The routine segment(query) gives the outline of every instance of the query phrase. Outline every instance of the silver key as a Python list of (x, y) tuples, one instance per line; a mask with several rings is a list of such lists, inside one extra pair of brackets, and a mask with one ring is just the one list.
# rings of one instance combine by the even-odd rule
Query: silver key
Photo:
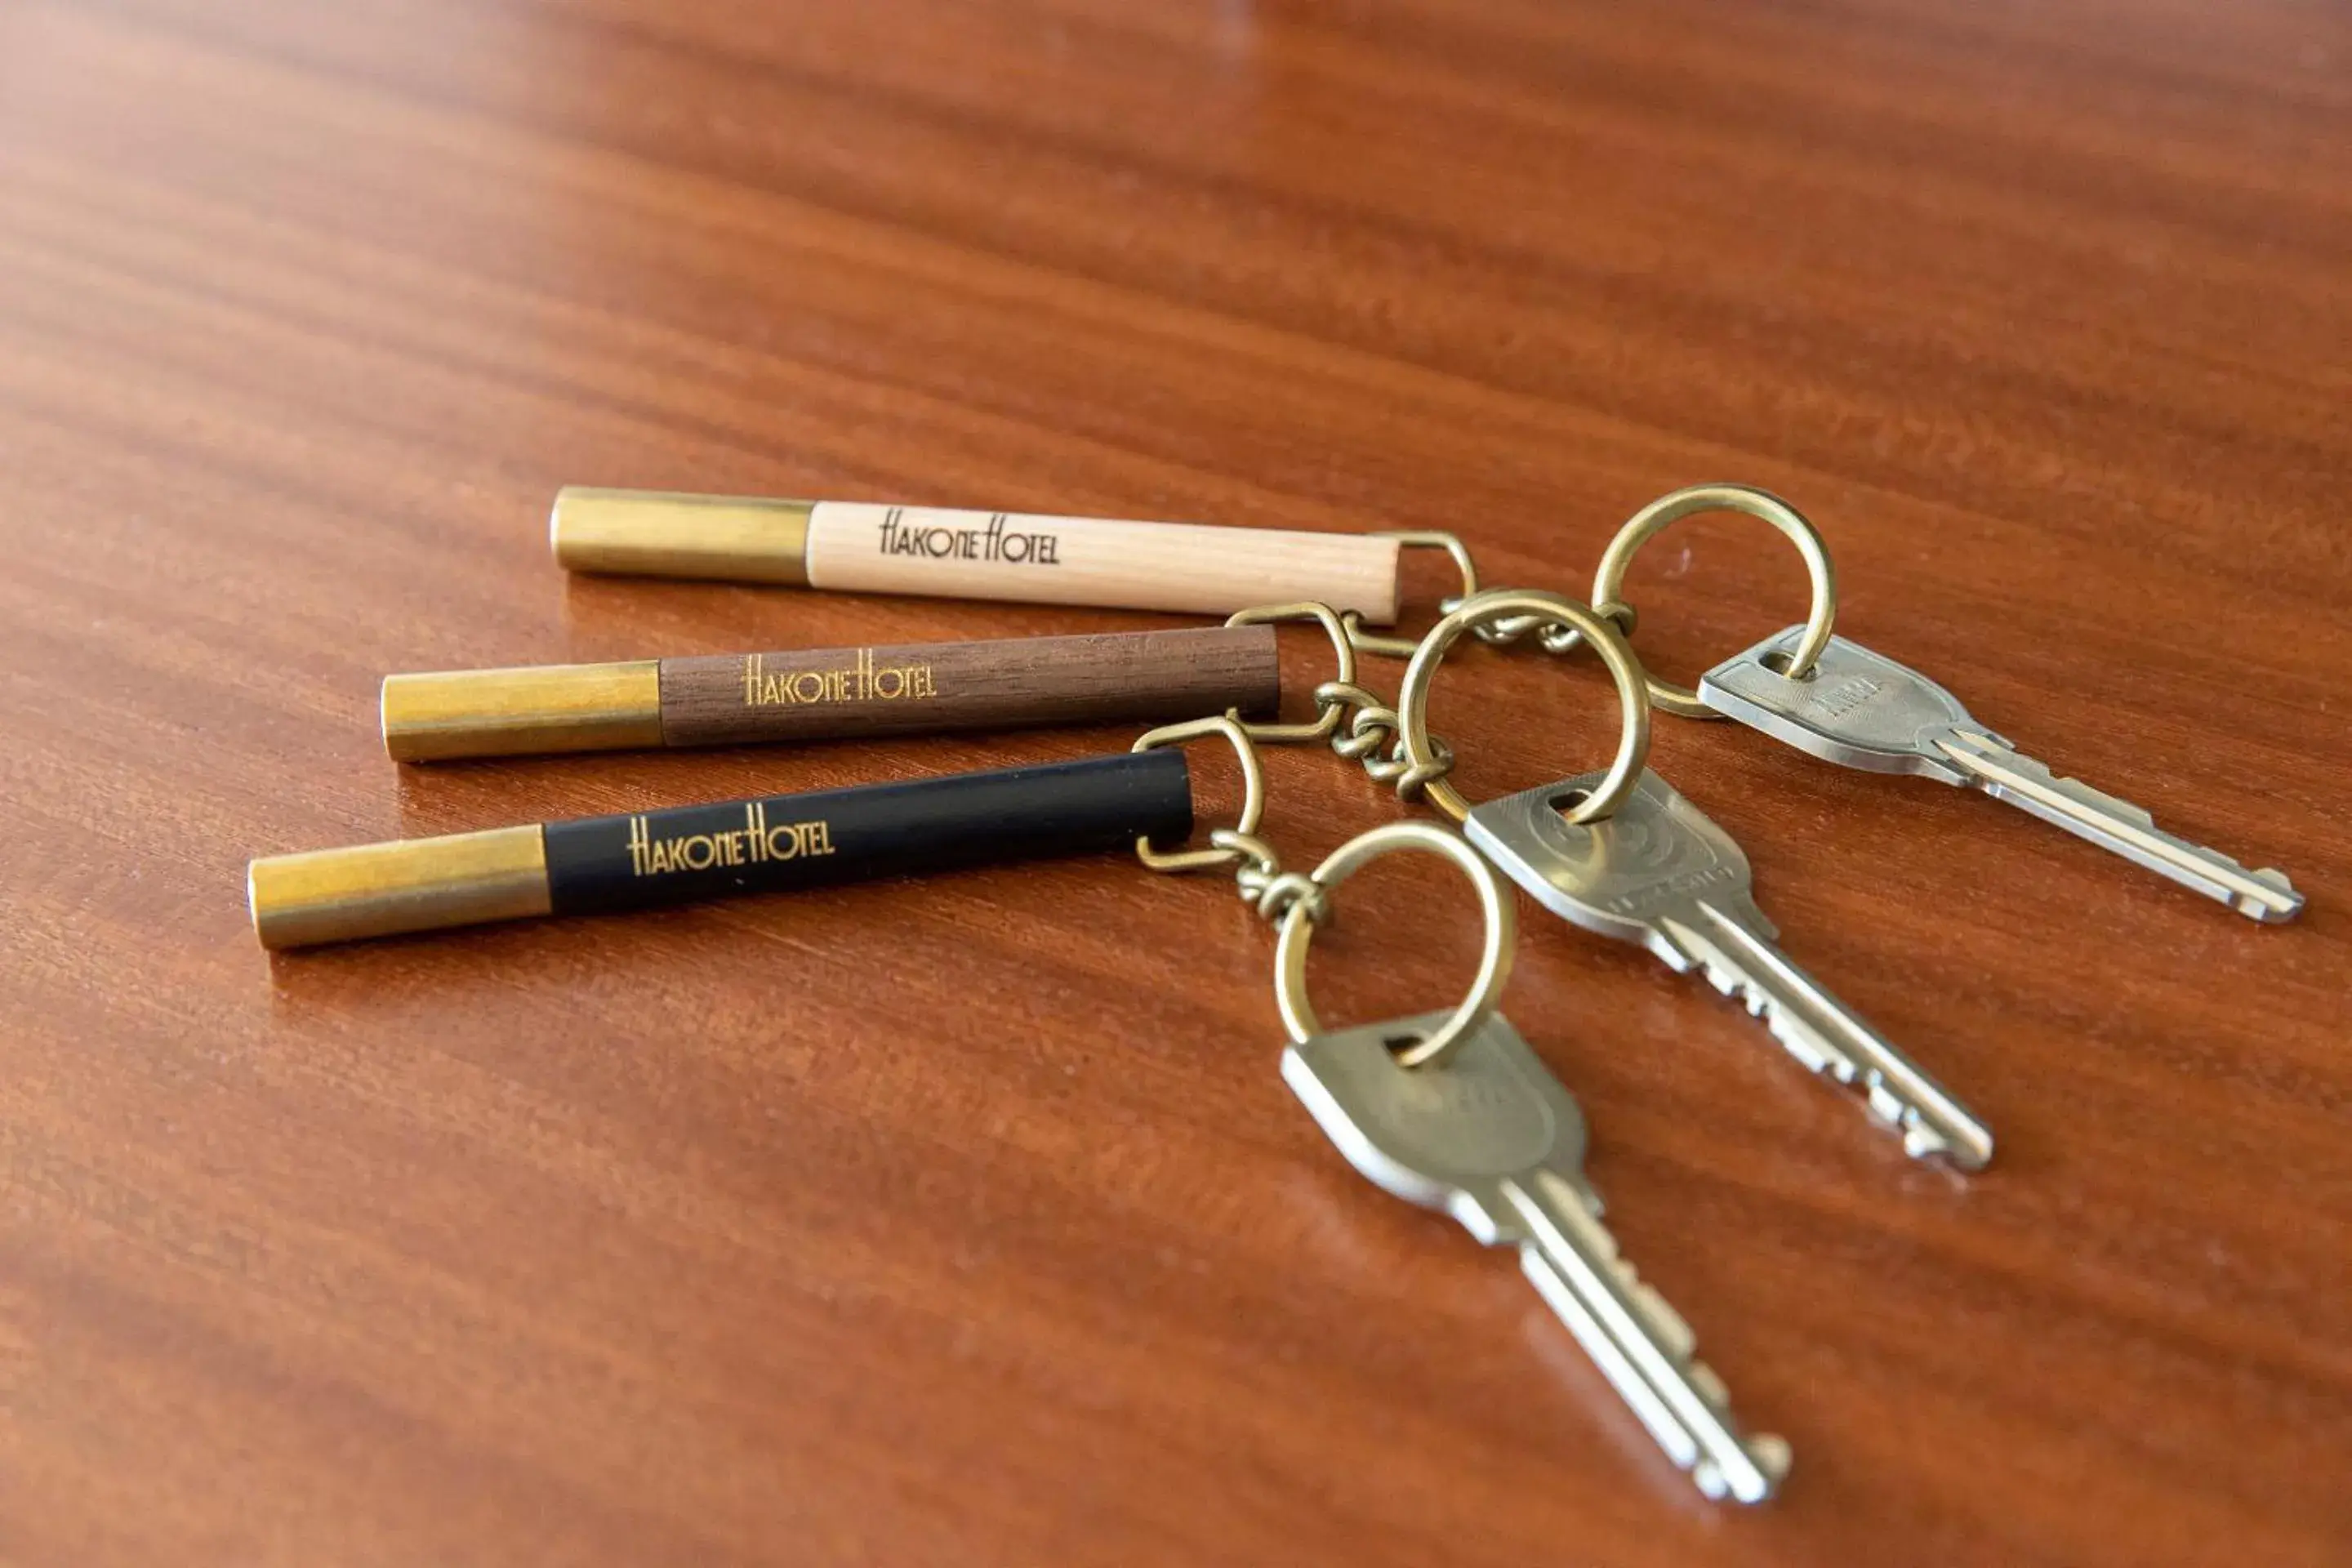
[(1795, 682), (1778, 673), (1801, 637), (1802, 627), (1791, 627), (1720, 664), (1703, 677), (1696, 690), (1707, 706), (1812, 755), (1850, 767), (1879, 773), (1921, 774), (1957, 786), (1974, 786), (2260, 921), (2293, 920), (2305, 901), (2279, 869), (2249, 870), (2238, 861), (2158, 829), (2148, 811), (2053, 773), (2045, 764), (2021, 755), (2007, 740), (1978, 722), (1949, 691), (1914, 670), (1841, 637), (1832, 637), (1814, 671)]
[(1994, 1143), (1989, 1129), (1921, 1068), (1777, 949), (1777, 930), (1752, 902), (1750, 868), (1738, 843), (1657, 775), (1647, 771), (1612, 816), (1591, 825), (1570, 826), (1560, 808), (1601, 781), (1601, 773), (1583, 775), (1475, 806), (1465, 826), (1465, 836), (1544, 906), (1564, 919), (1603, 935), (1640, 943), (1678, 973), (1699, 970), (1717, 990), (1743, 1002), (1789, 1053), (1811, 1069), (1863, 1091), (1874, 1119), (1899, 1131), (1913, 1158), (1939, 1157), (1963, 1171), (1983, 1168)]
[(1696, 1356), (1689, 1327), (1622, 1259), (1600, 1217), (1601, 1201), (1580, 1174), (1587, 1132), (1580, 1108), (1504, 1017), (1493, 1015), (1441, 1064), (1409, 1070), (1394, 1062), (1389, 1041), (1423, 1037), (1447, 1016), (1433, 1015), (1316, 1036), (1284, 1052), (1283, 1077), (1334, 1144), (1360, 1173), (1397, 1197), (1451, 1215), (1485, 1246), (1516, 1245), (1523, 1270), (1664, 1449), (1709, 1499), (1758, 1502), (1771, 1495), (1790, 1463), (1788, 1445), (1773, 1435), (1743, 1436), (1730, 1415), (1725, 1386)]

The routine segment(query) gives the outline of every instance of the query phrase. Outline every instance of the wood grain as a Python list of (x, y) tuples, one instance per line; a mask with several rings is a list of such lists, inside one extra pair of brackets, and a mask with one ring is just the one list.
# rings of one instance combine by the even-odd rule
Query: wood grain
[[(0, 1560), (33, 1563), (2339, 1563), (2352, 1558), (2352, 1086), (2347, 479), (2352, 479), (2352, 20), (2326, 5), (1912, 0), (1122, 4), (1118, 1), (8, 0), (0, 15)], [(1787, 947), (1990, 1121), (2001, 1152), (1980, 1180), (1920, 1172), (1711, 994), (1528, 908), (1508, 1015), (1585, 1103), (1613, 1229), (1798, 1468), (1768, 1510), (1728, 1515), (1689, 1496), (1506, 1260), (1349, 1173), (1276, 1080), (1270, 935), (1225, 885), (1091, 861), (262, 957), (241, 907), (249, 855), (1077, 755), (1126, 745), (1126, 729), (394, 768), (373, 725), (384, 671), (1153, 627), (1163, 616), (577, 577), (548, 563), (544, 508), (562, 483), (866, 497), (1318, 531), (1458, 528), (1490, 580), (1577, 591), (1617, 521), (1664, 489), (1715, 478), (1768, 486), (1826, 530), (1846, 593), (1840, 631), (1937, 677), (2027, 750), (2305, 889), (2302, 921), (2263, 929), (1978, 795), (1828, 768), (1737, 727), (1660, 720), (1654, 764), (1744, 843)], [(1802, 574), (1765, 529), (1714, 517), (1675, 525), (1632, 574), (1643, 657), (1681, 681), (1799, 614)], [(1465, 649), (1435, 700), (1473, 799), (1592, 767), (1611, 745), (1606, 692), (1590, 666)], [(1314, 981), (1335, 1022), (1443, 1004), (1475, 954), (1447, 871), (1383, 863), (1353, 881)], [(1401, 808), (1327, 754), (1275, 757), (1265, 833), (1299, 864)], [(1328, 679), (1318, 638), (1297, 633), (1286, 683)], [(1408, 625), (1452, 586), (1413, 556)]]
[(1319, 602), (1387, 626), (1396, 619), (1400, 543), (1374, 535), (1258, 530), (1247, 533), (1196, 523), (979, 512), (954, 509), (819, 501), (809, 515), (805, 559), (811, 586), (845, 592), (929, 595), (1028, 603), (1182, 612), (1218, 616), (1270, 604)]
[(674, 746), (1000, 730), (1035, 726), (1187, 719), (1234, 710), (1254, 717), (1275, 712), (1281, 698), (1278, 648), (1271, 626), (1002, 639), (666, 658), (659, 668), (663, 737)]

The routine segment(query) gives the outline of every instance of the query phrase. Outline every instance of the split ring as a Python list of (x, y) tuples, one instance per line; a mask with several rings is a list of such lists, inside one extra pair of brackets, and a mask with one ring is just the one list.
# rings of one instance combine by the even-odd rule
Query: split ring
[[(1441, 1063), (1492, 1016), (1511, 966), (1515, 935), (1515, 906), (1498, 873), (1457, 834), (1427, 822), (1391, 823), (1360, 835), (1339, 847), (1311, 874), (1312, 882), (1328, 891), (1370, 861), (1394, 850), (1423, 849), (1440, 855), (1465, 872), (1477, 893), (1486, 927), (1478, 970), (1469, 993), (1438, 1028), (1395, 1057), (1401, 1067), (1412, 1068)], [(1324, 1033), (1307, 995), (1305, 966), (1316, 923), (1306, 902), (1292, 905), (1280, 928), (1276, 956), (1276, 994), (1284, 1024), (1294, 1044)]]
[[(1425, 636), (1407, 668), (1398, 702), (1400, 743), (1410, 766), (1436, 767), (1441, 760), (1427, 725), (1430, 693), (1436, 671), (1454, 642), (1476, 628), (1511, 616), (1534, 616), (1574, 628), (1601, 657), (1616, 686), (1622, 726), (1616, 753), (1601, 784), (1566, 816), (1571, 824), (1599, 820), (1611, 815), (1637, 784), (1650, 743), (1650, 684), (1643, 668), (1617, 627), (1588, 606), (1560, 595), (1538, 590), (1496, 589), (1475, 595), (1438, 621)], [(1423, 787), (1432, 804), (1457, 824), (1467, 817), (1469, 805), (1446, 778), (1434, 777)]]
[[(1793, 542), (1803, 559), (1810, 580), (1811, 597), (1802, 637), (1784, 674), (1792, 680), (1808, 675), (1831, 639), (1836, 606), (1835, 575), (1825, 544), (1810, 521), (1789, 503), (1761, 489), (1745, 485), (1721, 483), (1688, 487), (1657, 499), (1641, 510), (1622, 527), (1605, 550), (1596, 571), (1592, 593), (1596, 606), (1616, 604), (1629, 565), (1641, 544), (1670, 524), (1687, 516), (1717, 510), (1738, 512), (1768, 522)], [(1651, 676), (1646, 679), (1649, 701), (1677, 716), (1710, 719), (1723, 717), (1702, 703), (1696, 691)]]

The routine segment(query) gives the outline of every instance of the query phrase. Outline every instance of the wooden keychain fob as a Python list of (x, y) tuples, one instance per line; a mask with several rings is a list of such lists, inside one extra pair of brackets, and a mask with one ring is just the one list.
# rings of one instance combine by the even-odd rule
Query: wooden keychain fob
[(1231, 710), (1251, 717), (1274, 713), (1280, 695), (1277, 649), (1273, 627), (1258, 626), (797, 650), (609, 663), (393, 675), (383, 682), (381, 710), (384, 742), (392, 758), (404, 762), (642, 747), (677, 747), (1166, 719)]
[(550, 526), (558, 563), (572, 571), (767, 583), (841, 591), (902, 594), (1218, 615), (1273, 603), (1314, 600), (1385, 626), (1397, 617), (1400, 541), (1381, 535), (1260, 530), (1192, 523), (1065, 517), (837, 501), (724, 497), (573, 487), (558, 494)]

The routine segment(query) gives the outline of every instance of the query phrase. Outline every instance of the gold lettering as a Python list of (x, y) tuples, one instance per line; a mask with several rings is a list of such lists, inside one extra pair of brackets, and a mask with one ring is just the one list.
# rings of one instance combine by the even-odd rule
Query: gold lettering
[(746, 655), (744, 661), (744, 700), (747, 706), (797, 706), (859, 701), (934, 699), (938, 695), (933, 667), (925, 662), (886, 668), (877, 666), (871, 647), (856, 649), (852, 668), (768, 673), (761, 655)]
[(650, 836), (649, 818), (638, 815), (630, 819), (628, 846), (633, 875), (641, 877), (785, 860), (835, 853), (828, 822), (819, 819), (771, 826), (763, 802), (746, 803), (744, 828), (656, 839)]

